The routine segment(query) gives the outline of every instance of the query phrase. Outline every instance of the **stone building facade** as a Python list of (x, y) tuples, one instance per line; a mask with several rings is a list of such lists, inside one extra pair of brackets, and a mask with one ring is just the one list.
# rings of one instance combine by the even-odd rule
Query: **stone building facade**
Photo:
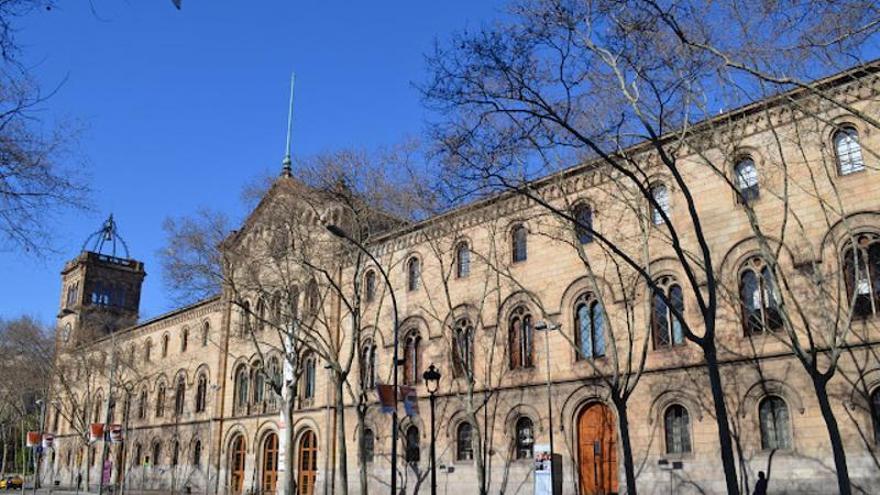
[[(649, 271), (668, 297), (659, 303), (643, 283), (616, 275), (616, 263), (592, 236), (522, 195), (507, 192), (417, 223), (401, 225), (372, 237), (368, 246), (382, 266), (365, 264), (362, 271), (338, 262), (338, 281), (363, 276), (363, 329), (358, 336), (352, 386), (368, 389), (363, 456), (358, 455), (359, 438), (354, 400), (346, 394), (344, 439), (338, 440), (330, 371), (314, 360), (303, 367), (296, 412), (288, 425), (280, 418), (281, 401), (255, 370), (265, 361), (272, 376), (285, 366), (282, 356), (258, 351), (259, 343), (242, 331), (260, 311), (245, 293), (226, 287), (221, 295), (138, 324), (88, 328), (81, 316), (136, 307), (144, 267), (136, 261), (86, 251), (64, 268), (58, 347), (99, 357), (93, 370), (66, 373), (73, 386), (59, 391), (46, 423), (57, 439), (44, 464), (43, 479), (73, 486), (79, 474), (97, 483), (102, 443), (84, 444), (82, 426), (90, 422), (123, 424), (126, 442), (109, 448), (114, 482), (124, 465), (126, 487), (166, 491), (190, 489), (200, 493), (271, 493), (277, 489), (280, 459), (291, 455), (302, 493), (331, 493), (339, 489), (340, 444), (346, 444), (349, 489), (358, 491), (360, 466), (365, 463), (371, 491), (388, 489), (391, 432), (389, 415), (383, 413), (372, 385), (391, 381), (393, 312), (379, 269), (388, 272), (400, 320), (401, 381), (416, 387), (419, 414), (406, 416), (401, 408), (399, 479), (406, 492), (428, 493), (428, 394), (420, 376), (431, 362), (443, 372), (437, 399), (437, 443), (439, 490), (476, 494), (479, 476), (475, 457), (482, 457), (491, 492), (533, 494), (535, 452), (553, 440), (562, 459), (563, 493), (615, 493), (625, 489), (617, 411), (608, 398), (607, 378), (615, 374), (636, 381), (626, 407), (637, 480), (641, 493), (723, 493), (725, 484), (718, 452), (718, 436), (702, 354), (684, 335), (669, 301), (692, 326), (701, 320), (657, 213), (646, 207), (647, 230), (638, 230), (629, 201), (602, 167), (586, 164), (537, 182), (534, 189), (621, 245), (645, 239)], [(792, 110), (792, 101), (809, 101), (798, 91), (721, 115), (705, 132), (738, 132), (735, 146), (710, 148), (706, 154), (729, 159), (731, 176), (767, 231), (786, 234), (777, 270), (795, 273), (818, 269), (854, 314), (837, 372), (829, 387), (853, 483), (869, 494), (880, 490), (880, 367), (877, 324), (880, 313), (880, 168), (878, 131), (844, 110), (817, 106), (822, 117), (808, 118)], [(826, 428), (809, 376), (791, 352), (774, 300), (775, 282), (766, 275), (757, 238), (738, 197), (717, 173), (702, 166), (695, 153), (680, 160), (702, 219), (721, 288), (717, 334), (720, 365), (741, 478), (751, 486), (760, 470), (769, 472), (774, 493), (834, 493), (837, 480)], [(880, 67), (873, 65), (824, 80), (821, 85), (872, 119), (880, 115)], [(243, 242), (271, 218), (269, 205), (279, 195), (307, 194), (296, 180), (284, 174), (231, 242)], [(672, 224), (686, 207), (679, 190), (660, 174), (652, 178), (652, 191)], [(339, 243), (323, 226), (339, 211), (326, 202), (302, 223), (326, 244)], [(810, 310), (824, 307), (809, 287), (786, 287), (786, 294)], [(327, 294), (319, 303), (332, 308), (339, 340), (349, 339), (339, 298)], [(114, 291), (104, 300), (92, 277), (121, 284), (131, 296), (118, 305)], [(116, 404), (109, 413), (107, 359), (126, 364), (116, 375)], [(278, 440), (287, 427), (295, 433), (291, 449)], [(694, 249), (694, 235), (683, 230), (686, 249)], [(799, 156), (781, 173), (780, 160)], [(834, 350), (820, 341), (819, 358)], [(550, 386), (553, 429), (547, 421)], [(75, 408), (65, 396), (81, 397)], [(827, 215), (831, 201), (838, 216)]]

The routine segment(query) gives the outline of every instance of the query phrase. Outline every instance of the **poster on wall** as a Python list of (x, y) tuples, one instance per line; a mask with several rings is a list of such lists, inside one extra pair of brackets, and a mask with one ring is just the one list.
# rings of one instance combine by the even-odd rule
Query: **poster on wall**
[(552, 495), (551, 457), (549, 444), (534, 444), (534, 478), (535, 482), (534, 495)]

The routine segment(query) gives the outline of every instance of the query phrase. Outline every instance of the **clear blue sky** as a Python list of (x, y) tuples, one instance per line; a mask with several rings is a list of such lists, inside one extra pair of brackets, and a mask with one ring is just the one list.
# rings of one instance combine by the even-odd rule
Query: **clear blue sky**
[(185, 0), (180, 12), (167, 0), (93, 0), (94, 14), (86, 2), (61, 2), (54, 10), (34, 12), (20, 24), (24, 57), (45, 89), (67, 79), (55, 96), (41, 107), (44, 120), (73, 119), (83, 128), (76, 153), (85, 161), (93, 190), (94, 211), (68, 215), (53, 221), (58, 233), (52, 244), (60, 251), (41, 260), (21, 253), (0, 253), (0, 318), (29, 314), (51, 324), (59, 306), (60, 270), (65, 260), (76, 256), (88, 234), (98, 229), (108, 213), (113, 212), (133, 257), (145, 261), (147, 273), (141, 304), (141, 317), (155, 316), (174, 307), (164, 289), (156, 253), (163, 243), (162, 222), (166, 217), (192, 213), (204, 205), (241, 217), (241, 185), (280, 166), (284, 143), (290, 70), (297, 71), (294, 155), (305, 155), (347, 146), (374, 148), (422, 133), (427, 115), (411, 82), (425, 79), (423, 54), (430, 51), (435, 38), (490, 21), (500, 3), (480, 0), (412, 1), (297, 1)]

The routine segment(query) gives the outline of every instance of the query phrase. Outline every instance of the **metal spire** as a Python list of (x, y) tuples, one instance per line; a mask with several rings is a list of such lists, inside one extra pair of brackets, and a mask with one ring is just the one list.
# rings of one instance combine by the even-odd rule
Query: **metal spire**
[(288, 121), (285, 154), (282, 163), (283, 166), (281, 175), (287, 177), (291, 177), (292, 175), (291, 145), (292, 133), (292, 124), (294, 100), (295, 80), (295, 73), (291, 73), (289, 105)]

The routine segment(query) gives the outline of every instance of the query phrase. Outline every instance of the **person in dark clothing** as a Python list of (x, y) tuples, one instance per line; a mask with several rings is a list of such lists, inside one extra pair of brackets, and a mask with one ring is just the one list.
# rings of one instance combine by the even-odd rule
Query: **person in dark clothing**
[(758, 479), (756, 483), (754, 488), (753, 495), (766, 495), (767, 493), (768, 481), (764, 472), (760, 470), (758, 474)]

